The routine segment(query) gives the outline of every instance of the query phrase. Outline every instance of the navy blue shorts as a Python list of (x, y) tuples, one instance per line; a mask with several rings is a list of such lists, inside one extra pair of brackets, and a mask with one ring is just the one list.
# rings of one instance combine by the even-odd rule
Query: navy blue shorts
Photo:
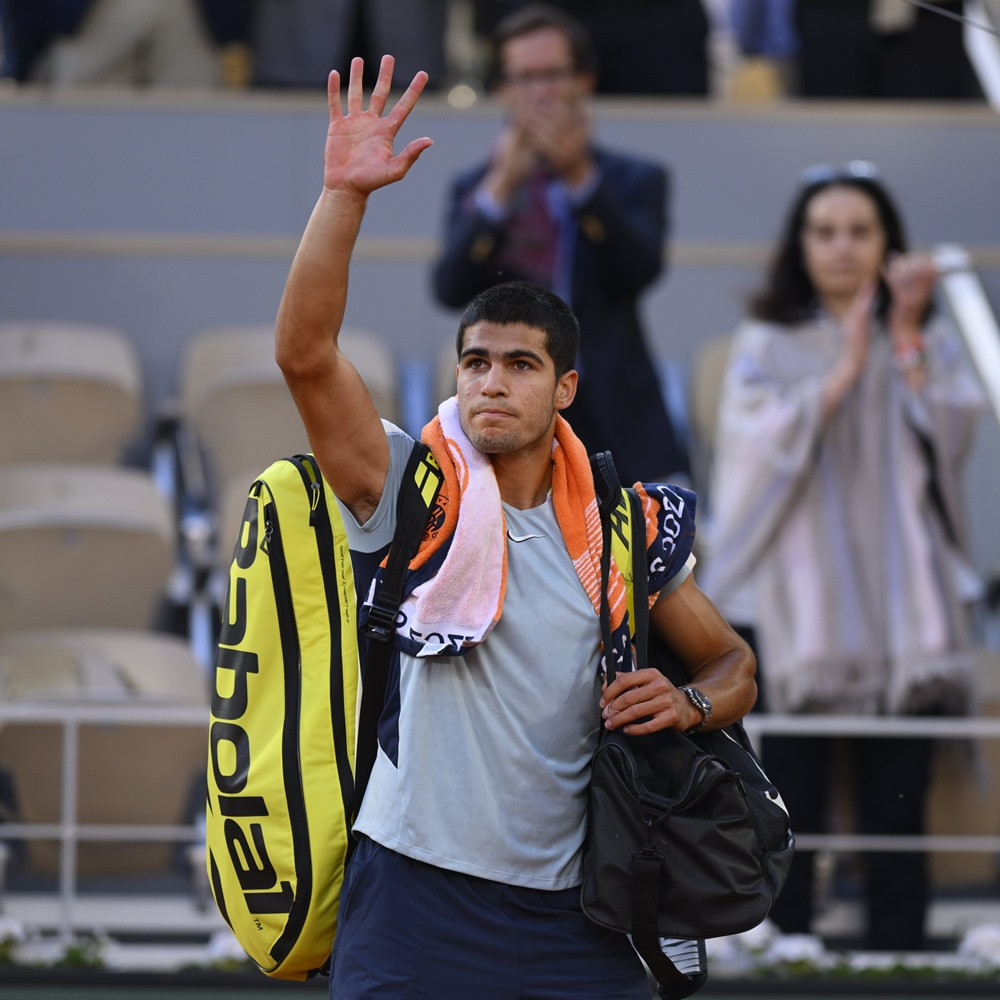
[(603, 929), (586, 918), (579, 906), (579, 888), (551, 891), (511, 886), (445, 870), (416, 861), (361, 837), (346, 872), (331, 966), (330, 999), (338, 1000), (649, 1000), (653, 994), (643, 966), (625, 935)]

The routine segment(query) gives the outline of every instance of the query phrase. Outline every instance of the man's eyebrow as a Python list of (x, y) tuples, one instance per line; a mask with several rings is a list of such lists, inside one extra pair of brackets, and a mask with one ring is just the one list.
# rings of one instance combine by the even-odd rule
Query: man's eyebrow
[[(540, 364), (544, 365), (544, 358), (536, 352), (526, 349), (515, 349), (500, 354), (497, 356), (503, 360), (510, 361), (520, 359), (530, 359)], [(460, 361), (471, 356), (486, 358), (490, 358), (494, 356), (487, 348), (471, 347), (463, 350), (460, 356)]]

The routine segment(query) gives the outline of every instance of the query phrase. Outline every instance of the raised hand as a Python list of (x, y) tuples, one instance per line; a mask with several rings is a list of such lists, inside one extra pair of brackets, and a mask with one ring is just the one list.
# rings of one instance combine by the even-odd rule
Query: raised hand
[(387, 115), (383, 115), (390, 92), (394, 65), (393, 57), (387, 55), (382, 58), (377, 80), (365, 110), (362, 81), (363, 60), (357, 57), (352, 60), (347, 93), (347, 114), (342, 109), (339, 72), (332, 71), (327, 82), (330, 120), (325, 149), (324, 168), (324, 185), (327, 190), (351, 192), (365, 196), (377, 189), (400, 180), (432, 141), (429, 137), (414, 139), (398, 154), (394, 154), (394, 141), (397, 133), (416, 103), (427, 82), (427, 73), (419, 71)]

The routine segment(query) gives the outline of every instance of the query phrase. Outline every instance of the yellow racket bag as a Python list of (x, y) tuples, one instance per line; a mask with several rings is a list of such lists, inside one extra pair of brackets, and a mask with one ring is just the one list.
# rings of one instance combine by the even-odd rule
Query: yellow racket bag
[(301, 980), (327, 966), (334, 938), (343, 872), (349, 850), (359, 666), (354, 575), (347, 541), (337, 504), (312, 455), (275, 461), (251, 486), (232, 560), (220, 635), (210, 722), (206, 835), (208, 875), (216, 904), (247, 954), (266, 975)]
[[(208, 875), (215, 901), (240, 944), (262, 972), (274, 978), (303, 980), (329, 966), (344, 870), (352, 844), (350, 828), (377, 752), (376, 726), (384, 701), (395, 623), (407, 567), (431, 519), (443, 517), (434, 505), (444, 476), (428, 448), (415, 442), (397, 497), (397, 525), (385, 569), (371, 599), (378, 613), (366, 631), (372, 651), (365, 659), (366, 694), (358, 711), (360, 669), (355, 575), (339, 508), (312, 455), (300, 455), (275, 462), (251, 485), (231, 564), (227, 597), (223, 608), (210, 721), (206, 837)], [(372, 574), (379, 560), (368, 560)]]

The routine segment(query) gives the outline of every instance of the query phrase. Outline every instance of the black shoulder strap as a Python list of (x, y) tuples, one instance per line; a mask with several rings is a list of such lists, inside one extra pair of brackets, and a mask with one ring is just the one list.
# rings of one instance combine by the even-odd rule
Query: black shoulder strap
[(395, 630), (396, 618), (402, 598), (402, 591), (407, 567), (419, 548), (429, 514), (443, 481), (443, 474), (428, 447), (420, 442), (415, 442), (404, 471), (397, 499), (396, 516), (396, 527), (379, 588), (373, 598), (371, 610), (366, 627), (368, 637), (383, 643), (390, 643)]
[(610, 451), (601, 451), (590, 456), (591, 467), (594, 480), (595, 492), (599, 507), (599, 512), (603, 522), (609, 518), (612, 512), (619, 502), (621, 487), (620, 480)]
[[(659, 996), (676, 1000), (689, 996), (702, 987), (706, 977), (705, 949), (703, 941), (661, 940), (657, 927), (657, 912), (661, 869), (658, 863), (647, 868), (637, 864), (633, 888), (632, 945), (647, 965), (659, 984)], [(646, 563), (645, 521), (640, 498), (633, 488), (623, 490), (630, 508), (633, 604), (635, 623), (636, 668), (641, 669), (648, 665), (649, 611), (648, 606), (648, 573)], [(603, 546), (601, 568), (602, 579), (601, 624), (605, 649), (611, 649), (610, 620), (607, 595), (610, 569), (611, 514), (618, 504), (622, 489), (610, 453), (604, 452), (590, 457), (602, 524)], [(605, 658), (608, 683), (615, 679), (612, 657)]]
[(404, 471), (397, 499), (396, 527), (380, 585), (375, 593), (366, 629), (368, 648), (364, 663), (362, 698), (356, 735), (355, 783), (351, 809), (353, 818), (357, 816), (377, 753), (377, 727), (384, 705), (392, 650), (391, 642), (395, 629), (406, 571), (421, 542), (428, 518), (443, 481), (443, 474), (428, 447), (420, 442), (415, 442)]
[(640, 498), (634, 488), (624, 489), (630, 508), (630, 519), (631, 529), (630, 550), (632, 555), (633, 575), (633, 589), (634, 639), (636, 650), (636, 669), (644, 669), (648, 664), (649, 618), (649, 599), (645, 518)]

